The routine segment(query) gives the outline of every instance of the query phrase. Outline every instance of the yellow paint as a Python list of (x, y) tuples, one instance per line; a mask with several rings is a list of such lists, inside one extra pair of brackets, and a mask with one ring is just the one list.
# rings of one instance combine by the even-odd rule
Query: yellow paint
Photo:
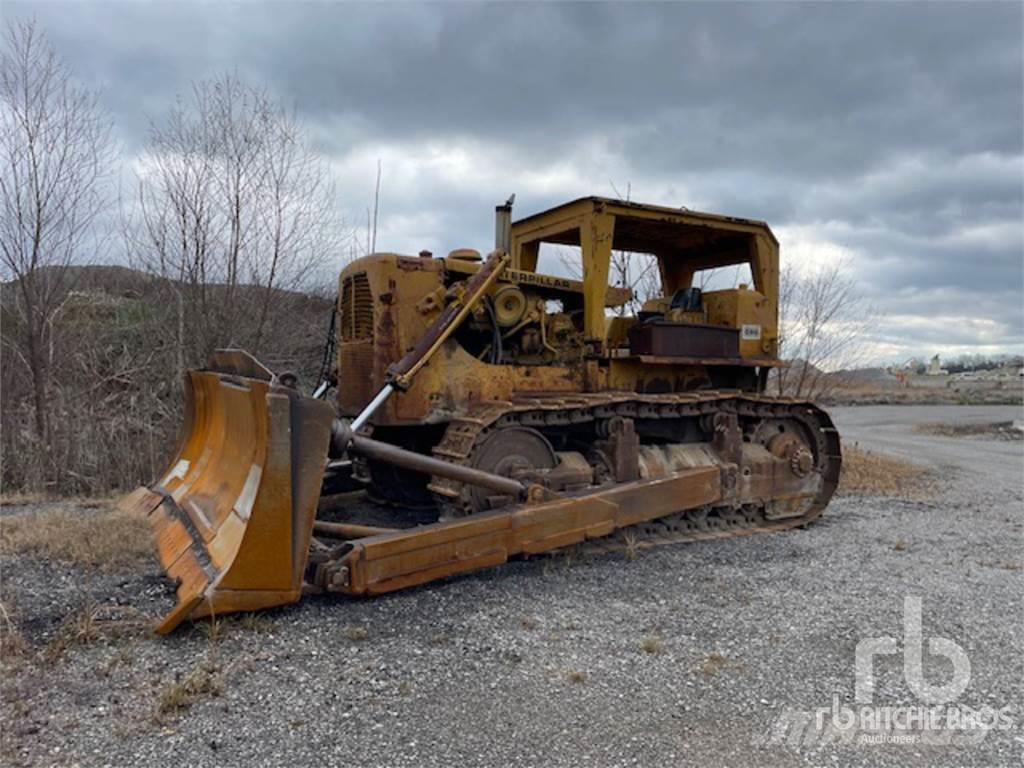
[[(628, 330), (637, 318), (607, 316), (606, 307), (619, 306), (630, 298), (629, 290), (608, 285), (613, 250), (652, 252), (658, 259), (666, 301), (677, 289), (690, 287), (695, 271), (748, 262), (754, 287), (706, 292), (703, 323), (741, 329), (740, 356), (753, 365), (777, 364), (778, 243), (764, 222), (598, 198), (583, 198), (513, 223), (511, 263), (489, 290), (492, 296), (510, 283), (556, 295), (576, 296), (583, 308), (581, 329), (588, 353), (582, 362), (569, 365), (493, 365), (473, 358), (453, 338), (446, 341), (405, 391), (391, 398), (373, 418), (376, 424), (407, 425), (446, 421), (477, 401), (510, 400), (518, 393), (623, 390), (650, 391), (688, 389), (709, 384), (708, 366), (702, 361), (628, 358)], [(364, 275), (372, 295), (373, 339), (340, 339), (337, 350), (341, 384), (338, 389), (338, 405), (342, 415), (355, 416), (383, 386), (387, 367), (404, 356), (440, 312), (447, 287), (480, 270), (480, 262), (453, 255), (443, 260), (377, 253), (351, 263), (340, 276), (340, 296), (355, 275)], [(540, 242), (581, 247), (584, 280), (536, 273)], [(696, 323), (700, 318), (681, 313), (668, 319)]]

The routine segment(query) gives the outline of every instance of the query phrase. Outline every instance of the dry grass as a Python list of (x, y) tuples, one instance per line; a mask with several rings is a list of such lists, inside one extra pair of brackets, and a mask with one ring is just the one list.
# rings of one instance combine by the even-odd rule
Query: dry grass
[(707, 676), (712, 676), (718, 673), (721, 669), (727, 665), (728, 659), (720, 653), (713, 652), (705, 658), (700, 670)]
[(541, 570), (545, 578), (559, 572), (555, 569), (559, 567), (564, 571), (569, 571), (579, 563), (583, 562), (589, 558), (591, 554), (583, 544), (575, 544), (548, 552)]
[(277, 628), (276, 621), (272, 618), (261, 613), (255, 612), (243, 614), (237, 621), (243, 629), (249, 632), (260, 634), (272, 634)]
[(259, 634), (272, 634), (277, 628), (277, 623), (273, 617), (257, 612), (246, 613), (221, 616), (213, 614), (202, 619), (195, 620), (193, 624), (193, 630), (201, 635), (213, 646), (218, 644), (229, 635), (233, 636), (240, 632)]
[(841, 492), (875, 494), (915, 500), (935, 496), (934, 479), (927, 468), (884, 454), (867, 451), (854, 444), (843, 449), (843, 460), (839, 486)]
[(150, 632), (151, 620), (133, 607), (111, 605), (105, 606), (90, 602), (74, 610), (65, 617), (52, 640), (42, 648), (33, 647), (21, 633), (11, 603), (0, 603), (0, 655), (6, 663), (18, 659), (48, 664), (57, 661), (70, 649), (99, 642), (142, 637)]
[(211, 615), (208, 621), (200, 625), (200, 631), (206, 635), (207, 649), (205, 656), (186, 674), (176, 673), (174, 680), (159, 691), (153, 718), (156, 723), (163, 723), (173, 716), (181, 714), (203, 696), (219, 696), (223, 691), (226, 672), (221, 663), (220, 644), (227, 625), (215, 615)]
[(349, 640), (355, 642), (361, 642), (369, 639), (369, 632), (364, 626), (348, 626), (343, 632), (344, 636)]
[(101, 606), (94, 603), (88, 603), (65, 617), (55, 639), (46, 647), (45, 656), (51, 660), (58, 658), (71, 648), (103, 641), (131, 637), (136, 637), (148, 634), (151, 624), (150, 620), (135, 609), (122, 606)]
[(109, 507), (114, 505), (119, 497), (107, 495), (93, 496), (57, 495), (31, 491), (0, 492), (0, 506), (22, 506), (52, 503), (59, 503), (89, 509), (96, 509)]
[(21, 659), (28, 655), (30, 647), (18, 627), (13, 614), (13, 609), (7, 604), (0, 602), (0, 659), (6, 662), (15, 659)]
[(931, 422), (914, 425), (914, 431), (921, 434), (948, 437), (960, 437), (987, 436), (1010, 438), (1020, 438), (1022, 434), (1019, 430), (1014, 430), (1011, 421), (989, 423), (969, 424), (950, 422)]
[(664, 643), (660, 637), (655, 635), (644, 638), (641, 644), (641, 649), (648, 654), (656, 654), (660, 652)]
[(161, 690), (158, 696), (156, 708), (156, 718), (161, 721), (170, 716), (178, 714), (192, 706), (202, 696), (219, 696), (223, 690), (223, 680), (220, 667), (212, 653), (210, 657), (204, 659), (185, 675), (178, 675), (174, 681)]
[(640, 551), (639, 544), (636, 534), (631, 531), (626, 531), (623, 536), (624, 550), (625, 558), (629, 561), (635, 561), (639, 555)]
[(22, 491), (0, 493), (0, 506), (20, 506), (45, 503), (55, 499), (41, 493)]
[(109, 571), (126, 570), (151, 556), (152, 546), (148, 523), (140, 516), (124, 512), (110, 506), (109, 501), (92, 503), (100, 506), (98, 510), (82, 511), (80, 502), (66, 502), (54, 508), (34, 513), (4, 515), (0, 520), (0, 554), (23, 554), (72, 562)]
[(993, 568), (1002, 570), (1013, 571), (1017, 571), (1024, 570), (1024, 565), (1017, 562), (1011, 562), (1004, 560), (999, 560), (997, 561), (979, 561), (979, 565), (983, 567)]
[(204, 620), (198, 621), (193, 626), (203, 635), (211, 647), (215, 647), (224, 637), (227, 630), (227, 624), (226, 620), (219, 618), (216, 614), (212, 614)]

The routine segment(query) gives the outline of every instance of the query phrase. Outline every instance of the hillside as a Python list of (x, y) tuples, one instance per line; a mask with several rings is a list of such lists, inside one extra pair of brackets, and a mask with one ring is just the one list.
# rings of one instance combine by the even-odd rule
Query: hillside
[[(40, 393), (47, 433), (40, 436), (36, 417), (37, 379), (33, 377), (21, 285), (12, 281), (0, 285), (0, 330), (4, 342), (0, 355), (0, 384), (5, 392), (0, 437), (5, 458), (2, 479), (5, 491), (40, 487), (72, 493), (92, 493), (134, 486), (159, 472), (177, 434), (182, 405), (181, 370), (202, 366), (214, 347), (237, 347), (249, 350), (273, 370), (297, 372), (302, 388), (313, 389), (319, 374), (333, 301), (317, 296), (256, 286), (186, 285), (123, 267), (90, 265), (70, 268), (61, 281), (49, 323), (43, 328)], [(36, 273), (37, 284), (50, 285), (61, 276), (52, 270)]]

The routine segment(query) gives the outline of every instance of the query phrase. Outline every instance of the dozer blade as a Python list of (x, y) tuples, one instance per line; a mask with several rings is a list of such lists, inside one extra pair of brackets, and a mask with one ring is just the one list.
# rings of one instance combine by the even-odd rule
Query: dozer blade
[(177, 583), (177, 604), (155, 627), (162, 634), (170, 632), (185, 619), (276, 606), (299, 600), (327, 454), (333, 410), (326, 402), (304, 397), (294, 390), (275, 383), (272, 375), (248, 354), (236, 351), (220, 351), (212, 357), (210, 369), (186, 373), (186, 413), (177, 452), (167, 471), (155, 485), (138, 488), (121, 503), (122, 508), (148, 516), (159, 560), (167, 575)]

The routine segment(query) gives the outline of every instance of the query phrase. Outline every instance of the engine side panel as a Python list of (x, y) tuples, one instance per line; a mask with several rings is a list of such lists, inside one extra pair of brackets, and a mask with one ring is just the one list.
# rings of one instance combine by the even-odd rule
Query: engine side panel
[[(407, 426), (448, 422), (481, 402), (510, 401), (527, 394), (620, 391), (647, 393), (688, 392), (711, 387), (755, 391), (757, 384), (752, 361), (736, 358), (737, 366), (723, 365), (727, 361), (662, 358), (583, 358), (582, 347), (574, 352), (567, 348), (562, 358), (533, 354), (518, 357), (527, 363), (494, 363), (479, 359), (453, 336), (415, 378), (409, 390), (389, 400), (373, 417), (378, 426)], [(379, 253), (353, 262), (340, 276), (339, 291), (337, 358), (340, 384), (336, 398), (340, 415), (354, 417), (384, 385), (387, 368), (402, 357), (416, 342), (440, 311), (448, 285), (463, 276), (464, 269), (447, 270), (445, 259), (415, 258)], [(568, 314), (547, 314), (545, 322), (554, 340), (554, 330), (570, 322)], [(731, 316), (746, 317), (746, 311), (733, 303), (721, 311)]]

